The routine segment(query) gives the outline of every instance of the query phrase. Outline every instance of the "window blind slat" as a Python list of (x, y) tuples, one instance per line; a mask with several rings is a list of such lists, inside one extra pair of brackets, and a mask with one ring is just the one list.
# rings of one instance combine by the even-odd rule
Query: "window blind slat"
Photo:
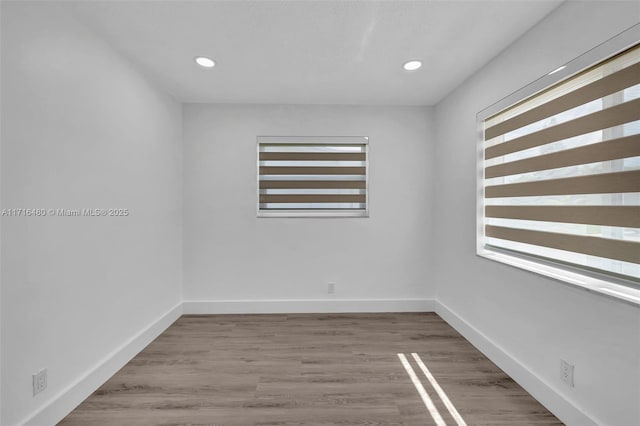
[(615, 193), (640, 192), (640, 170), (634, 170), (632, 171), (609, 173), (557, 179), (487, 186), (485, 188), (485, 198), (555, 195)]
[(326, 181), (319, 180), (309, 181), (292, 181), (286, 180), (282, 181), (268, 180), (260, 180), (260, 189), (366, 189), (366, 181), (342, 181), (338, 180)]
[(260, 152), (259, 157), (260, 161), (265, 161), (269, 160), (274, 161), (366, 161), (366, 153), (338, 153), (334, 152), (330, 153), (320, 152)]
[(490, 225), (485, 226), (485, 235), (489, 237), (563, 250), (635, 263), (640, 263), (640, 243), (631, 241), (615, 240), (606, 238), (586, 236), (582, 236), (548, 232), (526, 230), (496, 226)]
[(535, 122), (616, 92), (640, 83), (640, 62), (630, 66), (578, 89), (507, 120), (486, 129), (484, 137), (488, 140), (514, 130)]
[(640, 99), (630, 101), (551, 127), (496, 145), (490, 147), (485, 150), (485, 159), (490, 159), (526, 149), (534, 147), (603, 129), (626, 123), (640, 119)]
[(285, 194), (260, 194), (260, 203), (364, 203), (367, 197), (363, 194)]
[(485, 216), (493, 218), (515, 219), (554, 222), (614, 226), (635, 228), (640, 226), (640, 206), (485, 206)]
[(583, 164), (640, 156), (640, 134), (616, 139), (543, 155), (533, 157), (521, 160), (490, 166), (485, 169), (485, 179), (535, 171), (545, 170)]
[(307, 167), (293, 166), (289, 167), (265, 166), (260, 166), (260, 175), (337, 175), (366, 175), (366, 167)]
[(310, 203), (260, 203), (259, 207), (264, 210), (274, 210), (290, 212), (313, 212), (317, 211), (326, 212), (333, 212), (337, 210), (341, 212), (357, 212), (357, 215), (347, 215), (350, 216), (357, 216), (366, 211), (366, 203), (315, 203), (311, 205)]

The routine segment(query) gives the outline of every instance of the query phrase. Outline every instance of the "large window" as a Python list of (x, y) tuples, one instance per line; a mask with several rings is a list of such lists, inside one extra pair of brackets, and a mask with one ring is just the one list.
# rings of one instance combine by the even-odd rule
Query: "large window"
[[(487, 111), (479, 115), (482, 140), (480, 167), (479, 254), (498, 259), (509, 259), (511, 264), (535, 266), (526, 269), (545, 271), (557, 278), (580, 282), (580, 276), (603, 282), (640, 289), (640, 44), (636, 44), (594, 65), (577, 72), (565, 79), (496, 111)], [(605, 293), (612, 294), (620, 290), (602, 285)]]
[(258, 137), (258, 217), (334, 216), (364, 217), (368, 215), (368, 137), (277, 137)]

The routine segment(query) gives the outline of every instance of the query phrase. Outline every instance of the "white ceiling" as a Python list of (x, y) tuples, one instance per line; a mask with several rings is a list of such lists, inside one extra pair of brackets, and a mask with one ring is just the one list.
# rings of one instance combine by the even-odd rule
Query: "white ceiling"
[[(179, 100), (186, 102), (417, 105), (433, 105), (560, 4), (562, 0), (509, 1), (248, 1), (95, 1), (66, 3), (77, 16)], [(218, 62), (214, 69), (206, 70), (195, 65), (193, 58), (199, 55), (209, 56)], [(423, 60), (425, 65), (420, 71), (408, 72), (402, 69), (403, 62), (414, 57)]]

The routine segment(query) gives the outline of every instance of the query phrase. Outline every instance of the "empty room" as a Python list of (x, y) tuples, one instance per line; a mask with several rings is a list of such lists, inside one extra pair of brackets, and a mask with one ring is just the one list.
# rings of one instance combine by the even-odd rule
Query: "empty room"
[(640, 1), (250, 0), (107, 0), (0, 1), (1, 86), (0, 161), (0, 426), (264, 425), (501, 425), (640, 426)]

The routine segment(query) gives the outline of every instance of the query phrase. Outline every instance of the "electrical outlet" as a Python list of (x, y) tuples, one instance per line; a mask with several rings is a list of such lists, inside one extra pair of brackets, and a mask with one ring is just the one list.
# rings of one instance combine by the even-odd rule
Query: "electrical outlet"
[(34, 396), (39, 393), (45, 390), (47, 386), (47, 369), (42, 369), (37, 373), (32, 375), (33, 393)]
[(568, 362), (561, 359), (560, 370), (561, 380), (567, 383), (570, 387), (574, 387), (574, 365), (568, 363)]
[(327, 284), (327, 290), (328, 294), (334, 294), (335, 292), (335, 283), (331, 282)]

